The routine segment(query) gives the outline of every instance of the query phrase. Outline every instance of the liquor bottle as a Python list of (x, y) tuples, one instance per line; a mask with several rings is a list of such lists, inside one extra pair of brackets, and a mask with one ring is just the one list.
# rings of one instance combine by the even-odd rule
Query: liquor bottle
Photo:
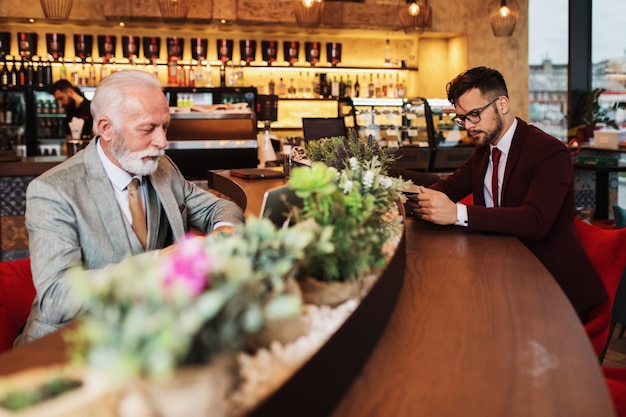
[(375, 97), (382, 97), (382, 91), (380, 79), (380, 74), (377, 74), (374, 90)]
[(193, 66), (190, 66), (188, 69), (188, 83), (189, 87), (195, 87), (196, 83), (196, 75), (195, 70)]
[(296, 97), (300, 98), (305, 97), (305, 91), (306, 87), (305, 83), (306, 81), (303, 76), (302, 72), (300, 72), (298, 78), (296, 82)]
[(330, 97), (331, 91), (330, 85), (328, 81), (327, 74), (325, 73), (321, 73), (319, 77), (320, 83), (320, 95), (322, 98), (326, 98)]
[(380, 88), (381, 92), (381, 97), (386, 97), (388, 96), (388, 92), (387, 87), (388, 87), (386, 79), (386, 73), (383, 77), (383, 79), (382, 84)]
[(358, 76), (357, 74), (354, 86), (354, 97), (359, 97), (360, 95), (360, 85), (358, 80)]
[(374, 84), (373, 79), (373, 74), (370, 73), (370, 79), (368, 85), (368, 98), (371, 98), (375, 96)]
[(314, 97), (320, 97), (322, 94), (321, 83), (320, 76), (317, 72), (314, 76), (313, 85), (313, 91)]
[(290, 80), (290, 83), (287, 89), (287, 97), (291, 98), (295, 98), (297, 95), (297, 90), (294, 83), (294, 79), (292, 77)]
[(36, 84), (36, 78), (35, 69), (32, 62), (30, 61), (29, 60), (25, 71), (25, 76), (26, 80), (25, 81), (25, 85), (31, 86)]
[(339, 87), (339, 97), (345, 97), (346, 95), (346, 84), (343, 79), (343, 76), (340, 76)]
[(61, 63), (59, 70), (59, 78), (62, 79), (67, 79), (67, 69), (65, 65), (64, 60), (63, 58), (60, 58), (60, 65)]
[(220, 67), (220, 87), (225, 87), (226, 85), (226, 68), (224, 64), (223, 63)]
[(308, 98), (312, 98), (313, 96), (313, 82), (311, 82), (309, 72), (307, 72), (305, 78), (303, 82), (304, 86), (304, 97)]
[(339, 97), (340, 93), (339, 83), (337, 80), (336, 76), (334, 76), (332, 82), (331, 81), (331, 86), (330, 93), (332, 97)]
[(391, 75), (389, 75), (387, 89), (387, 96), (392, 98), (396, 97), (394, 83)]
[(88, 85), (92, 86), (96, 86), (97, 85), (96, 74), (95, 66), (92, 60), (90, 67), (89, 68), (89, 80)]
[(74, 64), (72, 67), (72, 74), (71, 72), (72, 80), (72, 84), (76, 85), (80, 85), (80, 77), (78, 73), (79, 69), (75, 61)]
[(4, 87), (8, 87), (9, 83), (9, 79), (10, 77), (6, 62), (3, 58), (2, 62), (2, 66), (0, 70), (0, 86)]
[(350, 76), (348, 73), (347, 78), (345, 82), (344, 92), (344, 96), (346, 97), (351, 97), (352, 95), (352, 82), (350, 78)]
[(18, 81), (17, 85), (22, 86), (26, 85), (26, 72), (25, 65), (22, 58), (22, 62), (19, 62), (20, 65), (18, 71)]
[(384, 66), (386, 67), (390, 67), (391, 65), (391, 52), (390, 43), (389, 39), (386, 39), (386, 41), (384, 53)]
[(279, 78), (279, 82), (277, 85), (276, 94), (280, 97), (285, 97), (287, 94), (287, 86), (284, 81), (282, 77)]
[(399, 79), (399, 74), (396, 74), (396, 97), (400, 98), (404, 98), (406, 93), (406, 92), (405, 88), (403, 84)]
[(268, 89), (269, 95), (275, 95), (275, 83), (273, 79), (274, 78), (270, 78), (270, 80), (268, 84)]
[(11, 71), (10, 70), (9, 82), (9, 86), (10, 86), (14, 87), (18, 85), (19, 79), (19, 75), (17, 69), (17, 63), (13, 60), (13, 65)]

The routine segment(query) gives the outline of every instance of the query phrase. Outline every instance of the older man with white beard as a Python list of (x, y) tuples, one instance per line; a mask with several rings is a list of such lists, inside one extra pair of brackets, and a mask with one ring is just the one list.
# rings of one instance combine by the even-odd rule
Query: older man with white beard
[[(26, 198), (26, 224), (29, 235), (29, 247), (34, 284), (37, 292), (29, 317), (15, 344), (19, 345), (38, 338), (63, 326), (85, 312), (85, 306), (73, 299), (67, 273), (70, 268), (79, 266), (89, 270), (100, 269), (119, 262), (129, 256), (149, 251), (157, 251), (172, 245), (192, 228), (208, 233), (230, 231), (234, 226), (243, 222), (243, 211), (234, 203), (221, 199), (185, 180), (176, 166), (164, 153), (167, 143), (166, 134), (170, 119), (168, 103), (159, 83), (150, 75), (141, 71), (125, 70), (110, 75), (98, 86), (91, 105), (96, 137), (85, 149), (32, 181), (29, 185)], [(135, 232), (133, 221), (138, 222), (129, 205), (129, 185), (134, 178), (138, 180), (139, 212), (143, 205), (144, 233)]]

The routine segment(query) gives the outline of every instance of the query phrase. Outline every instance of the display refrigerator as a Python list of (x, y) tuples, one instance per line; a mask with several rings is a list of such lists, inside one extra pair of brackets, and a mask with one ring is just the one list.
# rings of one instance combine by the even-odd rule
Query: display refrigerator
[(62, 155), (66, 136), (65, 115), (64, 109), (56, 103), (55, 98), (42, 87), (30, 86), (5, 87), (0, 92), (0, 154), (6, 157), (45, 156), (55, 156)]

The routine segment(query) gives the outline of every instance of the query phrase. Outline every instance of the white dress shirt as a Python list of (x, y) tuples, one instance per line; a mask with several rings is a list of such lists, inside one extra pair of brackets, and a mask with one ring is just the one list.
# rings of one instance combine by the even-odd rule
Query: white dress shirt
[[(501, 151), (498, 170), (498, 181), (499, 199), (501, 202), (501, 194), (504, 175), (513, 136), (517, 126), (517, 119), (514, 119), (513, 123), (510, 127), (499, 141), (496, 147)], [(483, 181), (484, 183), (484, 196), (486, 207), (494, 207), (494, 201), (491, 181), (493, 169), (493, 162), (490, 157), (486, 173)], [(456, 225), (467, 226), (468, 224), (467, 206), (457, 202), (457, 220)], [(490, 145), (490, 155), (494, 146)]]

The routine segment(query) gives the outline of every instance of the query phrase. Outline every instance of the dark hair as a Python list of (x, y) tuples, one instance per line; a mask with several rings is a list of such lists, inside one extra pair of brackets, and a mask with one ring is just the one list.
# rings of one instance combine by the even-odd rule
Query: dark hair
[(508, 97), (508, 92), (504, 78), (499, 71), (486, 67), (475, 67), (460, 74), (446, 85), (446, 89), (448, 99), (453, 106), (463, 94), (477, 87), (485, 98), (493, 98), (497, 96), (504, 96)]
[(65, 79), (62, 79), (58, 80), (49, 87), (48, 92), (52, 95), (54, 95), (54, 92), (59, 91), (64, 91), (68, 89), (74, 89), (73, 85), (67, 80)]

